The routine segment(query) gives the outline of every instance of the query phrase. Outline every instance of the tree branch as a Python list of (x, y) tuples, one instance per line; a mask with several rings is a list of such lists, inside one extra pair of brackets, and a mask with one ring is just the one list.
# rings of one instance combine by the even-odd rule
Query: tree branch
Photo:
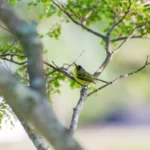
[(98, 76), (102, 75), (101, 74), (107, 66), (112, 59), (113, 55), (118, 52), (123, 45), (124, 44), (130, 39), (139, 27), (135, 27), (134, 29), (128, 37), (117, 47), (114, 51), (110, 52), (110, 46), (111, 42), (109, 41), (105, 44), (107, 44), (107, 50), (106, 48), (107, 55), (105, 59), (101, 65), (94, 74), (94, 76), (98, 77)]
[(95, 77), (97, 77), (101, 75), (101, 74), (108, 65), (109, 63), (112, 59), (112, 55), (109, 53), (108, 53), (105, 59), (101, 65), (94, 74)]
[[(29, 138), (30, 138), (34, 145), (37, 149), (38, 150), (47, 150), (47, 147), (45, 147), (44, 143), (41, 137), (36, 133), (35, 134), (35, 130), (34, 132), (27, 123), (28, 122), (26, 122), (20, 118), (18, 118), (27, 134)], [(13, 53), (7, 53), (7, 50), (3, 52), (0, 56), (0, 57), (5, 56), (11, 56), (12, 59), (3, 58), (1, 59), (9, 61), (18, 65), (23, 65), (27, 63), (27, 61), (23, 62), (18, 62), (13, 60), (13, 56), (20, 56), (25, 57), (25, 55)]]
[(27, 63), (27, 61), (21, 62), (14, 61), (13, 59), (3, 58), (1, 59), (4, 60), (5, 60), (13, 63), (19, 65), (23, 65)]
[[(127, 39), (129, 37), (125, 36), (127, 37), (120, 37), (109, 41), (112, 43), (116, 42)], [(136, 35), (137, 36), (132, 36), (130, 39), (140, 38), (145, 39), (150, 39), (150, 36)]]
[(5, 99), (17, 116), (33, 124), (34, 126), (48, 141), (50, 143), (54, 146), (55, 149), (60, 150), (83, 150), (79, 145), (68, 132), (58, 121), (48, 101), (47, 100), (43, 100), (43, 96), (42, 96), (34, 90), (30, 88), (24, 86), (20, 83), (18, 82), (16, 78), (8, 73), (5, 69), (0, 66), (0, 90), (2, 93)]
[[(30, 78), (30, 82), (31, 86), (34, 90), (28, 88), (17, 82), (16, 78), (12, 76), (6, 71), (0, 67), (0, 89), (3, 95), (7, 102), (11, 107), (17, 116), (20, 116), (17, 118), (22, 118), (27, 121), (31, 122), (38, 131), (58, 150), (83, 150), (72, 137), (67, 131), (58, 121), (52, 110), (51, 106), (50, 106), (46, 96), (45, 82), (44, 77), (44, 73), (42, 55), (42, 45), (34, 26), (33, 25), (22, 20), (16, 17), (16, 16), (13, 12), (3, 0), (0, 0), (0, 19), (7, 25), (10, 30), (20, 41), (28, 59), (28, 71)], [(37, 93), (34, 91), (36, 89)]]
[(44, 142), (42, 138), (33, 130), (31, 128), (24, 120), (19, 119), (21, 123), (29, 137), (32, 141), (37, 149), (38, 150), (48, 150), (46, 146), (45, 147)]
[[(21, 36), (20, 33), (19, 28), (21, 28), (21, 21), (15, 16), (10, 8), (6, 5), (5, 4), (3, 1), (0, 1), (0, 13), (2, 13), (3, 14), (0, 14), (1, 19), (5, 22), (10, 29), (14, 31), (16, 36), (18, 37)], [(25, 130), (28, 135), (37, 149), (40, 150), (46, 150), (48, 149), (44, 146), (43, 141), (38, 134), (34, 133), (30, 128), (26, 122), (19, 118), (19, 119)], [(23, 65), (28, 62), (27, 61), (23, 62), (18, 62), (13, 60), (13, 56), (15, 55), (10, 54), (12, 55), (8, 55), (11, 56), (11, 59), (3, 58), (3, 60), (6, 60), (14, 63), (19, 65)], [(17, 41), (15, 37), (14, 36), (14, 40), (10, 46), (3, 52), (2, 52), (0, 56), (3, 57), (1, 56), (7, 55), (7, 53), (14, 45)], [(23, 47), (25, 46), (29, 48), (29, 47), (25, 45), (29, 43), (27, 42), (26, 44), (26, 38), (25, 40), (26, 36), (23, 40), (23, 37), (22, 40)], [(8, 32), (12, 34), (14, 33), (12, 32), (8, 29), (0, 25), (1, 29), (2, 28)], [(16, 22), (19, 25), (20, 25), (16, 30), (17, 25), (15, 28)], [(12, 18), (10, 20), (10, 17), (8, 19), (7, 16), (11, 16), (10, 15), (10, 13)], [(15, 19), (14, 21), (18, 21), (13, 23), (13, 18), (14, 19)], [(32, 43), (31, 45), (37, 45)], [(29, 51), (31, 50), (32, 52), (32, 50), (30, 47)], [(20, 32), (25, 32), (23, 31), (22, 31)], [(31, 37), (30, 41), (32, 39)], [(3, 12), (4, 10), (4, 15)], [(31, 61), (30, 58), (29, 60)], [(40, 88), (39, 89), (42, 91)], [(29, 70), (31, 70), (30, 68)], [(42, 86), (41, 88), (43, 88)], [(24, 43), (23, 41), (24, 40)], [(42, 92), (41, 93), (42, 95)]]
[[(54, 70), (62, 73), (71, 79), (77, 82), (78, 83), (70, 72), (66, 71), (68, 70), (63, 67), (59, 67), (55, 65), (56, 66), (54, 66), (49, 63), (45, 61), (44, 60), (44, 64), (45, 64), (50, 67), (54, 69)], [(80, 84), (80, 83), (79, 82), (79, 84)]]
[[(23, 65), (27, 63), (27, 61), (19, 62), (20, 61), (15, 61), (13, 58), (14, 56), (25, 57), (27, 57), (25, 55), (18, 53), (5, 53), (3, 54), (4, 53), (0, 54), (0, 58), (3, 60), (5, 60), (13, 63), (19, 65)], [(81, 85), (79, 82), (77, 82), (71, 73), (66, 70), (69, 70), (63, 67), (64, 66), (60, 67), (59, 67), (55, 65), (55, 66), (45, 61), (44, 60), (44, 64), (48, 66), (50, 66), (48, 67), (55, 69), (53, 71), (47, 74), (46, 75), (47, 78), (49, 74), (50, 76), (50, 74), (55, 72), (56, 71), (61, 72), (63, 74), (76, 82)], [(10, 56), (11, 58), (7, 58), (3, 56)], [(103, 80), (102, 80), (101, 81), (105, 83), (107, 82)]]
[[(41, 41), (33, 24), (32, 23), (28, 23), (20, 19), (14, 14), (12, 9), (11, 9), (1, 0), (0, 3), (0, 16), (1, 20), (5, 23), (11, 32), (19, 39), (22, 46), (28, 59), (28, 63), (27, 67), (29, 75), (30, 81), (30, 86), (34, 89), (38, 91), (44, 96), (46, 96), (46, 91), (44, 75), (43, 63), (42, 54), (42, 45)], [(30, 44), (28, 43), (30, 40)], [(10, 16), (11, 13), (11, 18)]]
[(73, 108), (73, 112), (72, 119), (71, 121), (69, 130), (71, 134), (75, 134), (74, 133), (77, 128), (79, 118), (80, 112), (81, 114), (82, 109), (87, 97), (87, 90), (88, 88), (84, 86), (83, 86), (80, 92), (80, 98), (75, 108)]
[(80, 26), (89, 32), (101, 38), (105, 41), (106, 39), (107, 38), (103, 35), (89, 28), (88, 28), (81, 23), (80, 23), (74, 19), (73, 18), (71, 14), (65, 10), (64, 6), (59, 4), (57, 4), (59, 3), (54, 1), (54, 0), (51, 2), (56, 6), (69, 17), (67, 18), (71, 18), (69, 19), (71, 20), (76, 24)]
[(118, 52), (123, 45), (125, 43), (130, 39), (137, 30), (139, 28), (135, 27), (134, 29), (128, 37), (115, 49), (112, 53), (112, 55), (113, 55)]
[(118, 81), (122, 79), (130, 76), (134, 74), (139, 72), (145, 68), (149, 65), (150, 65), (150, 62), (148, 60), (148, 55), (146, 61), (144, 65), (138, 69), (132, 72), (122, 75), (121, 75), (117, 78), (100, 87), (97, 89), (87, 94), (89, 95), (87, 95), (88, 97), (99, 91), (108, 86), (113, 84)]

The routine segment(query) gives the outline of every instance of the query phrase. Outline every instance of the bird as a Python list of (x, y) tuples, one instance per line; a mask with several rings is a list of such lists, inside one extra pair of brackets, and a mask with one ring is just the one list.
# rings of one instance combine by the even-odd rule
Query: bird
[(101, 81), (102, 82), (109, 83), (105, 81), (97, 78), (95, 77), (90, 73), (85, 70), (81, 65), (76, 65), (78, 64), (74, 63), (75, 67), (74, 72), (74, 77), (77, 82), (78, 82), (82, 85), (88, 86), (88, 85), (92, 83), (96, 84), (96, 81)]

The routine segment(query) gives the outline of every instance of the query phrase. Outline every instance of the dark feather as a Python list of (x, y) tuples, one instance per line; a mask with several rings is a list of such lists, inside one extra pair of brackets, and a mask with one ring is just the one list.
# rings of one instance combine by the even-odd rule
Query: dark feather
[(78, 73), (78, 78), (82, 80), (95, 83), (91, 77), (90, 75), (81, 73)]

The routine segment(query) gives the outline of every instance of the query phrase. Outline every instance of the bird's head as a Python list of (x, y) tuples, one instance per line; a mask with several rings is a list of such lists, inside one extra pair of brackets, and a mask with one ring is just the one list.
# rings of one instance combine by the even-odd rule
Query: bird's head
[(78, 65), (74, 62), (74, 64), (77, 70), (80, 71), (85, 71), (85, 70), (82, 66)]

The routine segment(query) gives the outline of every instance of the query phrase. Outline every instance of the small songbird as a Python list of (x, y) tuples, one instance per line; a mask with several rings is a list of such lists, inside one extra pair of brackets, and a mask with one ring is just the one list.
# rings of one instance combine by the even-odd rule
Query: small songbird
[(90, 84), (91, 83), (97, 84), (96, 83), (95, 81), (99, 81), (103, 82), (108, 83), (108, 82), (102, 80), (95, 77), (84, 69), (82, 66), (78, 65), (75, 63), (73, 64), (75, 64), (74, 75), (75, 80), (79, 82), (81, 84), (86, 86)]

